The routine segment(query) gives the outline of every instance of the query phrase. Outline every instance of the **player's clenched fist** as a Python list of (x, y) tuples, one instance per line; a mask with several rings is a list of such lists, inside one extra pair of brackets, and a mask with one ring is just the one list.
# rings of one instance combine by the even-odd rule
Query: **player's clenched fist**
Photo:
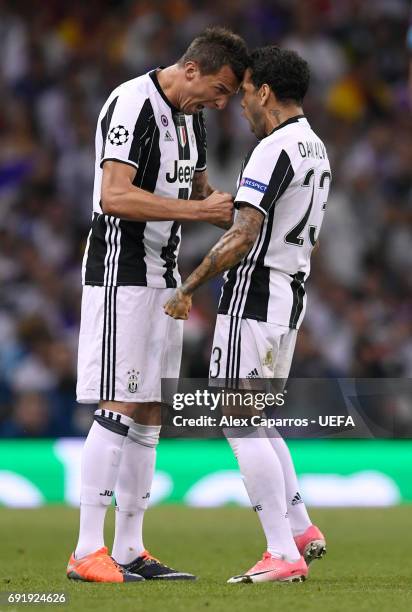
[(231, 194), (218, 191), (214, 191), (210, 196), (203, 200), (202, 205), (202, 209), (204, 216), (204, 220), (217, 225), (222, 224), (230, 224), (233, 213), (233, 197)]
[(192, 298), (191, 294), (186, 294), (181, 291), (181, 289), (177, 289), (173, 295), (166, 303), (164, 306), (165, 313), (175, 319), (182, 319), (187, 320), (192, 304)]

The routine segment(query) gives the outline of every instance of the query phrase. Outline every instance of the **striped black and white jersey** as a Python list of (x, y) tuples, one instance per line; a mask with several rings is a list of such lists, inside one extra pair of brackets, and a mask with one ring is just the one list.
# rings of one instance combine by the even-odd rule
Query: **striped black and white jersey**
[(185, 115), (172, 105), (160, 87), (155, 70), (122, 84), (113, 91), (104, 105), (99, 116), (95, 141), (96, 153), (92, 227), (88, 237), (83, 263), (82, 278), (83, 284), (106, 286), (135, 285), (163, 288), (174, 288), (180, 283), (177, 260), (181, 236), (180, 223), (171, 221), (139, 222), (123, 220), (103, 213), (101, 205), (101, 187), (104, 162), (108, 160), (129, 164), (136, 169), (133, 185), (157, 195), (172, 198), (189, 199), (194, 172), (206, 170), (206, 136), (202, 114)]
[(289, 119), (275, 129), (257, 145), (245, 159), (239, 179), (235, 205), (244, 202), (258, 209), (265, 217), (259, 235), (250, 251), (242, 261), (226, 273), (218, 313), (283, 325), (298, 329), (303, 318), (306, 305), (305, 283), (310, 271), (310, 255), (318, 237), (324, 215), (331, 178), (331, 172), (325, 146), (311, 128), (306, 118), (301, 115)]

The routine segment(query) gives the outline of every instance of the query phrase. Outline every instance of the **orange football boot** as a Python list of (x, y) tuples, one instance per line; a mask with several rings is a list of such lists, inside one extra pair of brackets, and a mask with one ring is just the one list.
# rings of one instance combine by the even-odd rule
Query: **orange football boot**
[(124, 570), (115, 562), (113, 558), (109, 556), (107, 546), (102, 548), (79, 559), (74, 558), (74, 552), (69, 561), (67, 569), (67, 577), (70, 579), (91, 582), (120, 583), (145, 580), (140, 576), (131, 574)]

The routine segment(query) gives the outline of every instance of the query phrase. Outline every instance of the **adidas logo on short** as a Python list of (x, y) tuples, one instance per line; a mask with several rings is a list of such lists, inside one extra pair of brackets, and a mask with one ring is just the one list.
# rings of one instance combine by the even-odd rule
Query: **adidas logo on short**
[(292, 506), (296, 505), (300, 503), (303, 503), (303, 500), (299, 492), (298, 491), (294, 497), (293, 496), (292, 503), (291, 501)]
[(248, 378), (258, 378), (259, 376), (259, 374), (256, 368), (255, 368), (245, 377)]
[(168, 129), (165, 134), (164, 141), (170, 142), (174, 141), (174, 140), (172, 136), (169, 131)]

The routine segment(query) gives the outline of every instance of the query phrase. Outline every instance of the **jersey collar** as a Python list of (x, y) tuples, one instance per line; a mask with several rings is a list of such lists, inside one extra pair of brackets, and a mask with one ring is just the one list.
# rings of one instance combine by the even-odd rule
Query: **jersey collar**
[(306, 119), (305, 115), (304, 114), (300, 114), (289, 118), (278, 126), (273, 129), (268, 135), (272, 134), (276, 131), (292, 123), (298, 122), (302, 118)]
[(162, 68), (163, 70), (164, 66), (159, 66), (159, 67), (149, 72), (149, 75), (152, 81), (158, 92), (163, 99), (170, 108), (171, 108), (172, 112), (176, 113), (177, 112), (181, 112), (179, 109), (172, 104), (165, 94), (159, 83), (157, 75), (157, 70)]

